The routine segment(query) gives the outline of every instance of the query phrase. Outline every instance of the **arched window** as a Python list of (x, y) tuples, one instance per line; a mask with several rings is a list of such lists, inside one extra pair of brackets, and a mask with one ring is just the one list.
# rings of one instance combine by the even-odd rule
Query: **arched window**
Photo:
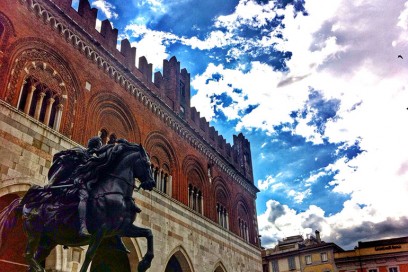
[(101, 137), (103, 145), (104, 143), (105, 145), (108, 141), (108, 131), (106, 129), (102, 128), (99, 133), (100, 138)]
[(222, 225), (220, 226), (227, 229), (229, 228), (228, 213), (227, 209), (221, 203), (217, 203), (216, 207), (217, 213), (217, 220), (219, 225)]
[(152, 165), (151, 166), (153, 175), (156, 182), (156, 189), (163, 193), (168, 194), (166, 195), (171, 195), (172, 181), (172, 177), (170, 174), (170, 170), (167, 164), (162, 164), (160, 167), (160, 163), (159, 161), (156, 157), (152, 157), (151, 160)]
[(102, 142), (103, 145), (108, 144), (115, 144), (117, 140), (117, 138), (116, 133), (109, 133), (109, 131), (107, 129), (103, 128), (99, 130), (98, 136), (101, 138)]
[(62, 99), (58, 93), (32, 76), (28, 76), (25, 80), (22, 87), (22, 91), (21, 91), (18, 105), (18, 109), (33, 117), (37, 120), (54, 129), (58, 131), (60, 127), (62, 114), (63, 110)]
[(189, 189), (188, 187), (189, 195), (189, 207), (195, 211), (201, 214), (203, 214), (203, 195), (201, 190), (191, 184), (189, 184)]
[(250, 222), (249, 211), (248, 206), (244, 200), (242, 200), (237, 203), (237, 207), (238, 227), (238, 235), (246, 241), (249, 242), (250, 238), (250, 234), (249, 236), (250, 231), (250, 227), (249, 222)]
[(216, 211), (216, 221), (220, 226), (224, 228), (229, 229), (229, 212), (231, 204), (230, 203), (230, 199), (228, 190), (225, 182), (220, 177), (216, 177), (214, 180), (214, 194), (216, 205), (215, 207)]
[(244, 219), (240, 218), (238, 218), (239, 229), (239, 233), (240, 237), (244, 239), (244, 240), (248, 242), (249, 240), (248, 224)]

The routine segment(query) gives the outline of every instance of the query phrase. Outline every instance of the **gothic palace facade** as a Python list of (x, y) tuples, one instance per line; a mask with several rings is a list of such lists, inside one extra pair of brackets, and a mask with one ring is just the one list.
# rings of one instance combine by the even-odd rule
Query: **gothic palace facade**
[[(120, 50), (116, 49), (118, 32), (108, 20), (103, 21), (100, 31), (95, 30), (98, 9), (92, 8), (87, 0), (80, 0), (78, 10), (72, 8), (71, 0), (0, 0), (0, 210), (14, 199), (23, 195), (32, 184), (44, 185), (53, 154), (61, 150), (80, 145), (84, 146), (89, 138), (100, 133), (105, 142), (113, 137), (124, 138), (143, 145), (150, 155), (157, 186), (152, 192), (135, 192), (136, 203), (144, 210), (138, 216), (135, 224), (152, 229), (154, 235), (155, 255), (150, 271), (217, 272), (262, 272), (262, 265), (257, 225), (255, 200), (257, 192), (253, 179), (250, 144), (242, 134), (233, 137), (233, 145), (229, 144), (190, 104), (190, 76), (186, 69), (181, 69), (176, 57), (163, 61), (162, 72), (153, 73), (151, 64), (141, 55), (136, 68), (136, 52), (127, 39), (120, 41)], [(45, 264), (47, 271), (77, 271), (84, 258), (84, 248), (65, 248), (58, 246), (47, 259)], [(10, 271), (26, 271), (26, 264), (22, 255), (24, 236), (20, 230), (13, 234), (13, 246), (0, 253), (0, 266)], [(125, 238), (125, 243), (131, 252), (127, 256), (115, 252), (109, 258), (129, 260), (132, 272), (146, 249), (145, 241)]]

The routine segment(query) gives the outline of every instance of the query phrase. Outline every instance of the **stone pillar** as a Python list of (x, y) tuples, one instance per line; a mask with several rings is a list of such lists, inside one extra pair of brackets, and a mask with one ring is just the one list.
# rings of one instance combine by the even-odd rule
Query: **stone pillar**
[(220, 220), (220, 205), (218, 204), (216, 205), (217, 217), (217, 218), (219, 225), (221, 221)]
[(195, 197), (195, 210), (199, 212), (200, 212), (199, 201), (199, 192), (200, 191), (196, 190)]
[(202, 214), (204, 214), (203, 207), (203, 196), (201, 192), (199, 194), (199, 212)]
[(249, 236), (247, 224), (245, 223), (244, 227), (245, 235), (245, 240), (248, 241), (249, 241)]
[(32, 99), (34, 92), (36, 88), (35, 86), (30, 86), (29, 90), (28, 91), (26, 102), (24, 109), (24, 112), (27, 114), (29, 114), (30, 109), (32, 101)]
[(162, 191), (162, 180), (161, 182), (162, 176), (161, 169), (158, 169), (157, 172), (157, 178), (158, 190), (161, 191)]
[(192, 210), (194, 207), (194, 190), (192, 186), (191, 186), (189, 190), (189, 206)]
[(168, 192), (166, 193), (170, 196), (172, 196), (172, 176), (170, 175), (168, 176), (167, 187), (168, 188), (167, 190)]
[(220, 223), (221, 227), (224, 227), (224, 207), (220, 205)]
[(161, 190), (164, 194), (166, 190), (165, 185), (166, 175), (164, 171), (162, 169), (161, 172)]
[(56, 116), (54, 122), (53, 128), (57, 131), (59, 131), (61, 122), (62, 114), (63, 110), (63, 106), (62, 104), (58, 104), (57, 107)]
[(47, 100), (47, 106), (45, 114), (44, 123), (45, 125), (49, 125), (50, 117), (52, 109), (53, 104), (55, 101), (56, 100), (51, 97)]
[(41, 111), (42, 110), (42, 106), (43, 100), (46, 94), (44, 92), (40, 92), (39, 95), (36, 105), (34, 117), (37, 120), (39, 120)]

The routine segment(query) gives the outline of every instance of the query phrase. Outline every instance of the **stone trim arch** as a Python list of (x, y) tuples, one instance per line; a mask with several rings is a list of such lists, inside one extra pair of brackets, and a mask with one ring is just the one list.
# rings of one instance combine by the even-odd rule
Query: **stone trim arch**
[(133, 116), (133, 113), (129, 110), (130, 106), (122, 98), (107, 91), (102, 91), (94, 94), (90, 99), (87, 108), (87, 116), (93, 120), (87, 120), (84, 122), (88, 123), (86, 132), (83, 136), (84, 143), (88, 138), (94, 136), (103, 128), (107, 130), (109, 134), (114, 133), (119, 138), (125, 138), (130, 141), (140, 143), (141, 141), (141, 134), (137, 123)]
[(187, 252), (183, 247), (182, 245), (179, 245), (173, 249), (170, 253), (166, 260), (165, 264), (166, 264), (165, 268), (166, 268), (171, 258), (171, 257), (175, 256), (178, 261), (180, 264), (183, 271), (184, 272), (194, 272), (194, 269), (192, 261)]
[(31, 186), (33, 184), (26, 182), (20, 182), (22, 183), (17, 183), (0, 187), (0, 198), (6, 195), (11, 194), (15, 194), (21, 197), (26, 193)]
[(72, 129), (79, 130), (83, 126), (79, 123), (73, 126), (75, 114), (78, 116), (83, 116), (83, 109), (76, 106), (75, 101), (83, 101), (83, 95), (80, 91), (78, 78), (66, 57), (54, 50), (52, 46), (45, 41), (38, 38), (23, 38), (16, 41), (8, 48), (11, 53), (5, 56), (4, 64), (8, 64), (0, 68), (0, 84), (6, 89), (2, 98), (11, 105), (17, 107), (20, 92), (24, 82), (31, 72), (36, 71), (42, 80), (47, 80), (57, 86), (61, 90), (65, 89), (67, 91), (61, 91), (61, 94), (65, 100), (63, 105), (64, 109), (61, 119), (61, 124), (59, 132), (69, 137), (74, 134)]

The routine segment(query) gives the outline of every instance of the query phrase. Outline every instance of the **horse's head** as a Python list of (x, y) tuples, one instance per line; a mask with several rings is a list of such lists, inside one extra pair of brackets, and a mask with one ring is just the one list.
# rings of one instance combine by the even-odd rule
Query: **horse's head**
[(137, 178), (141, 181), (141, 185), (139, 186), (145, 190), (151, 190), (155, 187), (156, 183), (153, 177), (151, 166), (150, 158), (145, 150), (141, 144), (140, 146), (140, 165), (137, 165), (135, 171), (135, 178)]

